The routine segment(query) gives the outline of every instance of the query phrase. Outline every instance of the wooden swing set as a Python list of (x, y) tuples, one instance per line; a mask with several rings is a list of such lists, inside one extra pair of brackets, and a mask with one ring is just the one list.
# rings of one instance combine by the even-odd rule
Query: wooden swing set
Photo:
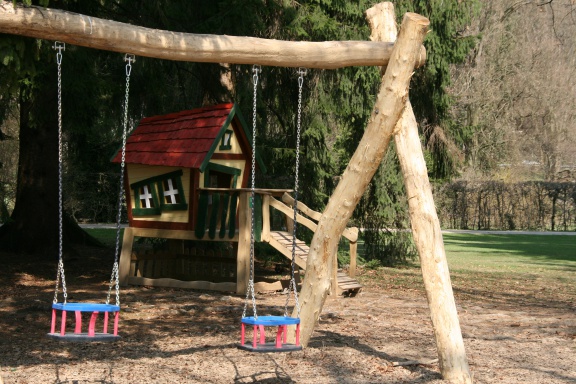
[(413, 13), (405, 14), (397, 37), (392, 3), (379, 3), (365, 12), (372, 30), (371, 41), (303, 42), (292, 42), (246, 37), (189, 34), (155, 30), (53, 9), (14, 6), (12, 1), (1, 1), (0, 6), (0, 32), (68, 43), (81, 46), (170, 60), (202, 62), (333, 69), (348, 66), (386, 66), (373, 110), (364, 134), (341, 179), (318, 222), (307, 260), (307, 272), (299, 294), (301, 306), (300, 317), (302, 346), (306, 347), (330, 289), (333, 264), (339, 240), (356, 206), (381, 162), (390, 142), (394, 138), (407, 192), (413, 237), (420, 256), (421, 266), (437, 347), (440, 368), (443, 378), (454, 383), (473, 383), (467, 360), (451, 284), (440, 226), (434, 203), (415, 118), (408, 97), (409, 82), (415, 69), (424, 64), (425, 52), (422, 44), (429, 25), (428, 19)]

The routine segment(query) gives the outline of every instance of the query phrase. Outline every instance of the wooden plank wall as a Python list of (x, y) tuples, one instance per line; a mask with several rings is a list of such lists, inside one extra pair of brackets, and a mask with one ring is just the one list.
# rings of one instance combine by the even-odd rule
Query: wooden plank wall
[(159, 251), (147, 250), (133, 251), (131, 259), (131, 263), (129, 277), (140, 277), (156, 279), (161, 278), (169, 278), (186, 281), (236, 282), (236, 258), (231, 250), (210, 250), (194, 248), (185, 248), (183, 253), (175, 253), (171, 251)]

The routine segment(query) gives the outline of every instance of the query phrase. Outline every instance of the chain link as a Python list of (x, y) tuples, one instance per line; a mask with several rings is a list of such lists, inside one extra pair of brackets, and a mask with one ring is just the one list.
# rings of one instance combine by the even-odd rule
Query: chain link
[(65, 43), (56, 41), (52, 48), (56, 50), (57, 72), (58, 104), (58, 190), (58, 228), (59, 232), (58, 237), (58, 268), (53, 303), (58, 303), (58, 294), (60, 281), (62, 282), (63, 298), (63, 303), (66, 304), (67, 298), (67, 293), (63, 260), (63, 182), (62, 129), (62, 92), (61, 75), (62, 51), (65, 51)]
[(288, 289), (288, 293), (285, 305), (285, 311), (284, 316), (288, 317), (288, 306), (291, 294), (293, 291), (297, 316), (299, 318), (300, 308), (298, 297), (297, 285), (295, 279), (296, 256), (297, 242), (297, 232), (298, 222), (297, 222), (299, 182), (300, 150), (301, 126), (302, 98), (302, 92), (304, 81), (304, 77), (307, 72), (305, 68), (299, 68), (297, 72), (298, 76), (298, 100), (297, 115), (296, 138), (295, 169), (294, 195), (293, 216), (292, 252), (291, 269), (291, 279)]
[(122, 147), (121, 158), (121, 164), (119, 184), (118, 201), (116, 228), (116, 235), (115, 254), (113, 268), (111, 276), (109, 289), (107, 295), (106, 304), (109, 304), (112, 288), (115, 287), (116, 305), (120, 305), (119, 272), (120, 235), (121, 229), (121, 221), (122, 207), (125, 201), (124, 188), (125, 159), (126, 155), (126, 147), (128, 119), (129, 88), (130, 82), (130, 78), (132, 67), (132, 63), (136, 61), (134, 55), (130, 54), (126, 54), (123, 60), (127, 62), (126, 67), (126, 81), (124, 107), (123, 122)]
[(261, 66), (255, 64), (252, 69), (253, 75), (253, 112), (252, 116), (253, 120), (252, 133), (252, 145), (251, 168), (251, 193), (249, 202), (251, 215), (250, 258), (250, 264), (249, 281), (246, 293), (245, 305), (243, 311), (242, 318), (246, 317), (248, 303), (251, 297), (254, 318), (257, 319), (257, 312), (254, 287), (254, 247), (255, 239), (254, 235), (255, 213), (255, 181), (256, 159), (256, 144), (257, 108), (257, 88), (259, 77), (259, 73), (261, 73)]

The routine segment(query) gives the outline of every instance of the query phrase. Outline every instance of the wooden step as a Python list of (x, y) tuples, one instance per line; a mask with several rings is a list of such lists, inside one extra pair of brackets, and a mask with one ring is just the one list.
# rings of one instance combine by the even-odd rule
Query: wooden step
[[(270, 231), (270, 239), (269, 243), (275, 248), (281, 252), (284, 256), (291, 260), (292, 256), (292, 245), (293, 243), (292, 234), (284, 231)], [(298, 267), (304, 270), (306, 269), (306, 262), (309, 251), (309, 247), (302, 241), (296, 238), (296, 247), (295, 254), (296, 258), (295, 262)]]
[[(270, 234), (269, 244), (271, 245), (279, 251), (286, 257), (291, 260), (292, 254), (293, 239), (291, 233), (284, 231), (271, 231)], [(337, 294), (339, 295), (343, 294), (353, 296), (362, 290), (362, 286), (356, 279), (352, 278), (342, 271), (340, 269), (337, 274), (338, 290)], [(309, 248), (307, 244), (301, 240), (296, 239), (295, 261), (297, 266), (302, 270), (306, 270), (306, 262), (309, 252)]]
[(338, 295), (346, 294), (344, 295), (354, 296), (361, 291), (362, 285), (355, 279), (349, 276), (342, 271), (338, 271), (337, 275), (338, 287), (339, 290)]

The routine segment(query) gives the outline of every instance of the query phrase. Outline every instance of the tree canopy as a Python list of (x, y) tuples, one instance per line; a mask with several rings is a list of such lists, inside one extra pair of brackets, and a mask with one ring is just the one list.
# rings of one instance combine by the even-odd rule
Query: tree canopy
[[(253, 36), (287, 40), (368, 40), (369, 30), (364, 14), (374, 1), (307, 1), (299, 2), (251, 0), (247, 1), (223, 0), (215, 2), (158, 0), (145, 2), (96, 0), (90, 1), (25, 1), (26, 6), (33, 3), (152, 28), (186, 32)], [(121, 54), (68, 46), (63, 59), (63, 115), (66, 150), (66, 209), (74, 218), (107, 221), (113, 217), (117, 170), (108, 160), (119, 144), (124, 84), (124, 65)], [(380, 79), (379, 69), (370, 67), (352, 67), (332, 71), (309, 70), (304, 82), (301, 191), (308, 205), (315, 209), (322, 209), (365, 128)], [(20, 221), (17, 208), (37, 198), (39, 188), (50, 189), (43, 196), (39, 215), (48, 217), (44, 223), (48, 229), (56, 201), (54, 194), (55, 163), (53, 151), (40, 158), (37, 148), (54, 142), (56, 88), (54, 54), (51, 42), (1, 34), (2, 74), (6, 74), (0, 96), (9, 103), (3, 103), (0, 118), (5, 121), (9, 111), (19, 111), (21, 161), (18, 176), (17, 204), (11, 219)], [(450, 123), (448, 112), (451, 100), (446, 92), (450, 64), (463, 60), (474, 41), (463, 33), (478, 1), (396, 1), (397, 14), (414, 11), (431, 18), (432, 30), (426, 41), (429, 58), (427, 66), (416, 74), (411, 91), (411, 98), (422, 127), (424, 140), (429, 148), (433, 175), (444, 177), (453, 171), (453, 140), (465, 136)], [(138, 57), (132, 73), (129, 115), (133, 126), (142, 117), (172, 112), (207, 104), (235, 100), (247, 116), (252, 102), (251, 68), (246, 65), (224, 65), (166, 61)], [(296, 140), (295, 123), (297, 100), (296, 74), (293, 69), (269, 67), (262, 72), (258, 104), (261, 150), (268, 166), (268, 174), (259, 176), (259, 185), (266, 187), (291, 187)], [(390, 158), (377, 177), (357, 214), (358, 222), (394, 226), (406, 221), (402, 198), (402, 188), (394, 158)], [(27, 160), (29, 168), (38, 169), (29, 188), (31, 197), (23, 197), (27, 178), (22, 160)]]

